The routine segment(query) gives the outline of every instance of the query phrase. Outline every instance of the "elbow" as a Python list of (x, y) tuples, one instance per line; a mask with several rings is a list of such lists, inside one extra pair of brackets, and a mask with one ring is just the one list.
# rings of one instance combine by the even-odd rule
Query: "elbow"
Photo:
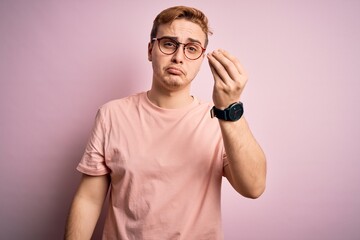
[(252, 199), (256, 199), (260, 197), (265, 191), (265, 183), (257, 186), (253, 186), (248, 188), (236, 188), (237, 192), (241, 195), (246, 198)]
[(265, 190), (265, 186), (251, 191), (249, 191), (243, 194), (242, 195), (247, 198), (252, 199), (256, 199), (260, 197), (264, 192)]

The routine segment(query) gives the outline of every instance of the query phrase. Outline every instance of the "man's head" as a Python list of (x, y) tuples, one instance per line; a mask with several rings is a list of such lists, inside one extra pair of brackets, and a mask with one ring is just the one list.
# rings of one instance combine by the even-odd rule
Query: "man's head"
[(208, 35), (211, 35), (212, 33), (208, 25), (208, 20), (204, 13), (197, 9), (189, 7), (183, 6), (176, 6), (164, 10), (158, 14), (154, 21), (150, 36), (150, 41), (157, 37), (158, 29), (160, 25), (172, 23), (174, 20), (183, 19), (190, 21), (200, 26), (200, 27), (205, 34), (206, 38), (205, 39), (205, 49), (208, 43)]
[(167, 9), (163, 11), (155, 18), (153, 27), (151, 33), (151, 38), (148, 47), (148, 59), (152, 62), (153, 72), (153, 89), (170, 91), (189, 90), (190, 84), (199, 71), (202, 62), (204, 58), (204, 52), (208, 41), (207, 39), (210, 32), (207, 19), (201, 11), (192, 8), (180, 6)]

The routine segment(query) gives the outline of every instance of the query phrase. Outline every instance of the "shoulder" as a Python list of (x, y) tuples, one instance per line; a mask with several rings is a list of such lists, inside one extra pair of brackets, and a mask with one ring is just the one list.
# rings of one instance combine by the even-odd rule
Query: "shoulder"
[(110, 109), (115, 108), (119, 106), (125, 105), (133, 103), (139, 103), (137, 102), (141, 101), (142, 97), (145, 93), (143, 92), (139, 92), (141, 93), (138, 93), (121, 98), (117, 99), (111, 100), (100, 106), (100, 109)]
[(196, 98), (195, 97), (196, 105), (190, 113), (191, 118), (195, 120), (196, 119), (198, 119), (201, 123), (218, 128), (218, 122), (214, 120), (216, 119), (211, 118), (211, 110), (214, 105), (213, 103), (209, 101), (206, 101)]
[(203, 111), (210, 111), (211, 109), (214, 105), (213, 103), (209, 101), (205, 101), (201, 99), (194, 97), (197, 103), (197, 107), (196, 108)]
[(144, 93), (145, 92), (140, 92), (142, 93), (137, 93), (129, 96), (117, 99), (111, 100), (107, 102), (99, 107), (99, 111), (105, 113), (116, 111), (117, 111), (121, 109), (130, 107), (134, 105), (138, 105), (141, 100)]
[(122, 98), (111, 100), (105, 103), (99, 107), (97, 111), (96, 118), (106, 123), (112, 122), (112, 120), (123, 118), (125, 116), (130, 115), (137, 111), (137, 109), (141, 101), (143, 93), (139, 93), (132, 95)]

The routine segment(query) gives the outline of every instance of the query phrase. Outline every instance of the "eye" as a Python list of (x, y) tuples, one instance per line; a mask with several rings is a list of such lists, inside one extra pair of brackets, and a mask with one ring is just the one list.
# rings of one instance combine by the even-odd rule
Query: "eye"
[(200, 51), (201, 51), (201, 47), (197, 44), (189, 44), (186, 46), (186, 50), (190, 53), (196, 53)]
[(173, 49), (178, 47), (177, 46), (176, 42), (173, 41), (169, 39), (163, 39), (162, 42), (162, 46), (165, 48), (169, 48)]

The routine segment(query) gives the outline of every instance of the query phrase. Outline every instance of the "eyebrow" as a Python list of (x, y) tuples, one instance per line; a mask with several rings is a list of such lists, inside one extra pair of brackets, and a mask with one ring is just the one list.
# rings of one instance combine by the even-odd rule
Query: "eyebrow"
[[(193, 42), (198, 43), (201, 45), (203, 44), (198, 40), (193, 38), (187, 38), (188, 43), (189, 42)], [(169, 38), (173, 40), (175, 40), (179, 42), (178, 39), (179, 39), (178, 37), (168, 36), (163, 36), (160, 38)]]

